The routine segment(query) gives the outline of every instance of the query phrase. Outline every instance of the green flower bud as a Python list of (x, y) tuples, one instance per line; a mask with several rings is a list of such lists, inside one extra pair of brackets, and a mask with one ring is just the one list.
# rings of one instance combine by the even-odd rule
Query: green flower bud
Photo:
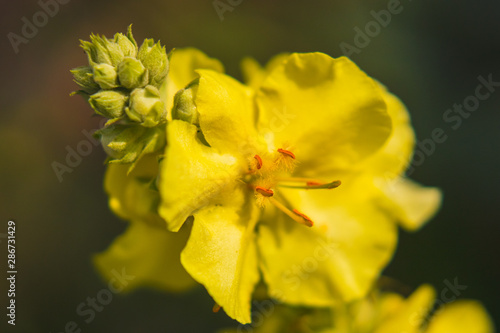
[(100, 91), (90, 96), (89, 101), (90, 104), (96, 113), (111, 119), (118, 118), (122, 116), (124, 111), (125, 106), (127, 102), (128, 98), (127, 94), (119, 91), (109, 90)]
[(93, 66), (94, 72), (94, 81), (99, 84), (102, 89), (112, 89), (118, 87), (117, 73), (114, 67), (110, 65), (106, 64), (97, 64)]
[(103, 148), (110, 158), (109, 163), (133, 163), (139, 159), (143, 154), (155, 152), (163, 148), (166, 143), (165, 136), (165, 132), (163, 128), (147, 128), (142, 126), (127, 124), (112, 124), (96, 132), (96, 135), (101, 141)]
[(111, 64), (111, 63), (108, 52), (100, 46), (96, 45), (92, 42), (84, 41), (81, 40), (81, 46), (87, 54), (89, 61), (89, 63), (102, 63)]
[(153, 39), (145, 39), (138, 52), (137, 58), (138, 58), (149, 72), (149, 83), (154, 86), (159, 87), (167, 75), (169, 66), (168, 59), (165, 48), (161, 46), (159, 42), (155, 44)]
[(119, 45), (122, 51), (124, 56), (135, 57), (136, 57), (138, 49), (137, 44), (132, 34), (131, 25), (130, 25), (127, 32), (127, 36), (124, 35), (120, 33), (115, 34), (114, 38), (114, 42)]
[(115, 66), (123, 60), (124, 54), (120, 46), (116, 43), (110, 40), (103, 36), (101, 37), (96, 35), (92, 35), (91, 38), (92, 43), (96, 46), (99, 51), (108, 53), (109, 62), (108, 64)]
[(160, 93), (156, 87), (149, 85), (144, 88), (138, 88), (133, 90), (130, 96), (130, 106), (124, 109), (130, 120), (141, 123), (144, 127), (152, 127), (157, 125), (165, 120), (166, 110), (164, 103), (160, 99)]
[(94, 81), (92, 68), (89, 66), (81, 66), (83, 67), (78, 67), (71, 70), (70, 72), (73, 74), (74, 78), (74, 82), (75, 82), (86, 91), (91, 92), (97, 92), (99, 89), (99, 85)]
[(194, 99), (197, 93), (198, 87), (198, 78), (195, 83), (190, 85), (184, 89), (177, 92), (174, 98), (174, 105), (172, 109), (172, 119), (179, 119), (198, 126), (199, 124), (199, 114)]
[(102, 64), (106, 64), (116, 66), (123, 59), (124, 55), (121, 46), (113, 41), (107, 39), (106, 37), (92, 34), (91, 37), (91, 42), (81, 41), (81, 45), (87, 54), (89, 58), (89, 63)]
[(131, 57), (125, 57), (123, 61), (118, 65), (118, 75), (120, 84), (127, 89), (131, 89), (143, 87), (147, 84), (148, 80), (148, 72), (139, 60)]

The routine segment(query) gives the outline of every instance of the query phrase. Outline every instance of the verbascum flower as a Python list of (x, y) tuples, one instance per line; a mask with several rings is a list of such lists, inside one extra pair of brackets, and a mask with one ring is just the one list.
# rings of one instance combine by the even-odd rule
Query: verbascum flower
[(158, 184), (161, 196), (158, 212), (172, 232), (180, 230), (191, 215), (195, 217), (189, 239), (181, 254), (181, 262), (188, 273), (207, 288), (208, 292), (229, 316), (243, 323), (250, 323), (250, 302), (254, 288), (262, 275), (271, 296), (291, 305), (328, 306), (363, 298), (392, 256), (396, 243), (398, 222), (409, 229), (416, 229), (432, 216), (439, 206), (440, 190), (423, 188), (400, 177), (411, 157), (414, 138), (405, 108), (398, 100), (346, 58), (333, 59), (322, 53), (284, 55), (250, 84), (246, 86), (223, 74), (209, 70), (198, 70), (199, 78), (191, 92), (181, 91), (176, 99), (182, 110), (172, 112), (172, 116), (195, 112), (196, 123), (176, 116), (168, 125), (165, 158), (161, 165)]
[[(121, 271), (125, 266), (127, 274), (135, 277), (126, 287), (126, 291), (140, 287), (149, 286), (168, 291), (183, 291), (197, 284), (186, 272), (180, 262), (180, 253), (185, 246), (190, 230), (189, 224), (179, 232), (174, 233), (166, 230), (165, 222), (158, 215), (159, 194), (155, 184), (158, 174), (158, 162), (162, 152), (155, 150), (139, 156), (136, 167), (130, 172), (127, 164), (108, 164), (105, 175), (104, 188), (109, 197), (109, 205), (112, 211), (121, 218), (131, 223), (123, 235), (119, 236), (107, 250), (94, 257), (95, 266), (104, 278), (113, 279), (112, 270)], [(170, 55), (170, 62), (173, 66), (166, 79), (167, 83), (162, 86), (166, 104), (172, 106), (175, 93), (197, 77), (195, 70), (203, 68), (223, 72), (223, 64), (195, 49), (175, 49)], [(129, 126), (129, 134), (125, 128), (117, 131), (103, 129), (98, 133), (107, 137), (102, 141), (110, 156), (124, 159), (122, 147), (132, 146), (125, 151), (139, 151), (133, 147), (152, 141), (142, 139), (143, 132), (150, 133), (157, 130), (157, 127), (149, 128), (141, 127), (141, 132), (137, 135), (137, 128), (129, 125), (118, 126)]]
[(352, 303), (330, 308), (315, 308), (293, 307), (280, 304), (274, 304), (268, 300), (263, 307), (262, 318), (258, 324), (251, 327), (241, 327), (237, 330), (231, 329), (223, 330), (218, 333), (250, 332), (259, 333), (294, 332), (299, 333), (319, 332), (324, 333), (437, 333), (491, 333), (495, 332), (493, 323), (487, 311), (480, 302), (466, 299), (462, 299), (443, 304), (441, 301), (436, 301), (436, 292), (430, 285), (422, 285), (407, 298), (393, 292), (384, 292), (377, 290), (366, 298)]
[[(350, 327), (371, 325), (371, 332), (378, 333), (397, 333), (401, 332), (414, 333), (444, 333), (448, 332), (461, 333), (494, 333), (493, 323), (486, 310), (479, 302), (471, 300), (459, 300), (438, 306), (436, 302), (436, 292), (430, 285), (423, 285), (406, 299), (397, 294), (391, 293), (383, 293), (374, 300), (365, 299), (362, 304), (357, 304), (358, 311), (351, 311), (358, 315), (354, 316), (351, 315), (343, 319), (344, 323)], [(346, 332), (340, 328), (337, 330), (333, 330), (332, 333)], [(437, 311), (429, 318), (431, 310)]]

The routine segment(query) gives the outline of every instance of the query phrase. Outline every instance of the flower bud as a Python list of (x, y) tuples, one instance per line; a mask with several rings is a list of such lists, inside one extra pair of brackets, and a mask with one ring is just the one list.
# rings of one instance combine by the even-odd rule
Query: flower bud
[(148, 80), (148, 72), (139, 60), (131, 57), (125, 57), (121, 63), (118, 66), (117, 70), (120, 84), (127, 89), (131, 89), (143, 87), (147, 84)]
[[(81, 41), (81, 46), (83, 49), (87, 54), (89, 61), (89, 63), (102, 63), (111, 64), (111, 63), (108, 52), (99, 45), (99, 46), (94, 44), (94, 43), (86, 41)], [(93, 34), (91, 37), (94, 36)]]
[(100, 91), (90, 96), (89, 101), (90, 104), (96, 113), (111, 119), (122, 117), (124, 110), (128, 97), (125, 93), (119, 91), (109, 90)]
[(148, 128), (132, 124), (112, 124), (96, 132), (96, 136), (100, 139), (103, 148), (110, 158), (109, 163), (133, 163), (144, 154), (154, 152), (161, 149), (165, 146), (165, 131), (161, 128)]
[(109, 62), (108, 64), (115, 66), (123, 59), (124, 55), (120, 45), (110, 40), (103, 36), (101, 37), (96, 35), (92, 35), (91, 40), (94, 45), (96, 45), (97, 49), (108, 54)]
[(165, 120), (166, 109), (164, 104), (160, 99), (160, 93), (156, 87), (149, 85), (144, 88), (138, 88), (133, 90), (130, 96), (130, 106), (124, 109), (130, 120), (140, 123), (146, 127), (152, 127), (157, 125)]
[(137, 44), (132, 34), (131, 25), (130, 25), (127, 32), (127, 36), (124, 35), (120, 33), (115, 34), (114, 38), (114, 42), (119, 45), (122, 51), (124, 56), (129, 57), (136, 57), (138, 49)]
[(198, 88), (198, 80), (196, 80), (196, 83), (190, 85), (184, 89), (177, 92), (174, 98), (174, 105), (172, 109), (172, 119), (179, 119), (198, 126), (199, 124), (199, 114), (197, 110), (197, 107), (194, 101)]
[(70, 71), (74, 77), (74, 81), (87, 92), (97, 92), (99, 89), (99, 85), (94, 81), (92, 68), (89, 66), (82, 66), (73, 69)]
[(149, 72), (149, 83), (154, 86), (159, 87), (167, 75), (169, 65), (167, 55), (164, 47), (161, 46), (159, 42), (155, 44), (153, 39), (145, 39), (138, 52), (137, 58), (138, 58)]
[(99, 84), (102, 89), (112, 89), (118, 87), (117, 73), (114, 67), (110, 65), (106, 64), (96, 64), (93, 66), (94, 72), (94, 81)]

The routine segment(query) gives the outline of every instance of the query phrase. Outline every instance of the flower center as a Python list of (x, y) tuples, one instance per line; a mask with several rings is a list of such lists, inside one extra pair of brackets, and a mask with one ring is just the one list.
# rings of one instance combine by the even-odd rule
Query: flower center
[(257, 204), (262, 207), (268, 203), (273, 205), (295, 221), (308, 227), (312, 227), (314, 223), (307, 215), (296, 209), (291, 209), (281, 201), (287, 201), (283, 198), (280, 202), (274, 194), (278, 194), (278, 187), (286, 188), (314, 190), (312, 189), (332, 189), (340, 186), (341, 182), (338, 180), (331, 182), (326, 182), (316, 179), (291, 177), (297, 163), (295, 154), (289, 149), (279, 148), (274, 153), (256, 154), (249, 161), (249, 168), (244, 180), (252, 191), (254, 191)]

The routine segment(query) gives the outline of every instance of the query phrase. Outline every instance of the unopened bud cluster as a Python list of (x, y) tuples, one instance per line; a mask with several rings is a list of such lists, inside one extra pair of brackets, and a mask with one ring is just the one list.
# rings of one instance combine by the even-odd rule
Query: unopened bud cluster
[(81, 46), (88, 55), (89, 65), (76, 68), (72, 70), (75, 82), (83, 89), (77, 92), (85, 96), (96, 113), (111, 119), (122, 119), (140, 124), (146, 127), (153, 127), (165, 121), (166, 109), (164, 104), (160, 97), (159, 88), (167, 76), (169, 64), (165, 48), (151, 39), (146, 39), (139, 49), (132, 33), (130, 26), (126, 35), (117, 32), (113, 39), (108, 39), (103, 36), (91, 35), (91, 41), (81, 41)]
[(164, 126), (159, 126), (166, 122), (166, 107), (160, 96), (160, 87), (165, 81), (169, 68), (169, 63), (165, 48), (151, 39), (146, 39), (139, 48), (129, 27), (126, 35), (117, 32), (112, 40), (100, 35), (91, 35), (90, 41), (81, 41), (81, 45), (88, 57), (89, 65), (76, 68), (71, 71), (75, 81), (82, 89), (76, 93), (84, 96), (96, 113), (110, 119), (105, 127), (96, 133), (109, 157), (109, 162), (126, 163), (135, 163), (141, 155), (160, 150), (165, 144), (165, 131)]

